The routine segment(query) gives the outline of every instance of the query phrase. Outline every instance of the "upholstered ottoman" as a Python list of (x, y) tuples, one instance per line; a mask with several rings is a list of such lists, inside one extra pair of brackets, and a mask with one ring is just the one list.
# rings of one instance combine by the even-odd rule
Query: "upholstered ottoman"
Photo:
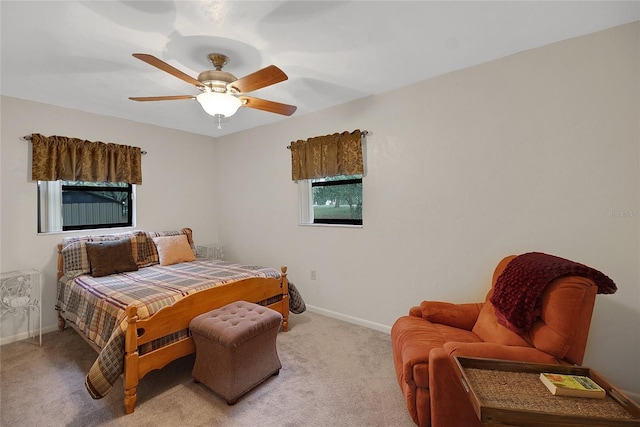
[(278, 374), (281, 366), (276, 347), (276, 340), (282, 320), (282, 315), (274, 310), (255, 304), (242, 301), (238, 301), (195, 317), (190, 323), (190, 328), (196, 347), (196, 356), (192, 375), (196, 381), (202, 383), (226, 400), (229, 405), (235, 404), (238, 398), (271, 376)]

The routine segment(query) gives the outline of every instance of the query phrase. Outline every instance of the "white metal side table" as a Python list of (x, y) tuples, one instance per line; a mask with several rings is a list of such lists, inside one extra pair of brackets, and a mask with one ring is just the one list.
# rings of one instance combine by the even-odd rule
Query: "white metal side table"
[(202, 260), (224, 260), (224, 246), (217, 244), (208, 244), (196, 246), (196, 255), (197, 259)]
[(0, 319), (9, 314), (16, 316), (27, 314), (27, 325), (29, 337), (31, 337), (31, 312), (36, 311), (39, 321), (39, 344), (42, 345), (42, 333), (41, 292), (40, 273), (36, 270), (20, 270), (3, 273), (1, 274), (0, 283)]

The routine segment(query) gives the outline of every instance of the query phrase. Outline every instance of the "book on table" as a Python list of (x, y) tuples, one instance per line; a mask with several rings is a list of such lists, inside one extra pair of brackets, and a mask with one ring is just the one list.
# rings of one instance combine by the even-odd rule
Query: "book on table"
[(590, 378), (586, 376), (565, 374), (545, 373), (540, 373), (540, 379), (551, 392), (556, 395), (579, 397), (597, 398), (601, 399), (606, 396), (606, 391)]

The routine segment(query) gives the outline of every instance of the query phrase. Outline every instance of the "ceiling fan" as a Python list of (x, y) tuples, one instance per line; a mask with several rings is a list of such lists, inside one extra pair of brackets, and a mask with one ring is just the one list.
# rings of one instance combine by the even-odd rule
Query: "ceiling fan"
[(231, 116), (236, 113), (239, 107), (246, 107), (289, 116), (296, 112), (297, 106), (256, 98), (244, 94), (287, 80), (287, 75), (275, 65), (271, 65), (239, 79), (232, 74), (221, 70), (228, 61), (228, 57), (218, 53), (212, 53), (208, 55), (209, 60), (214, 66), (216, 70), (207, 70), (200, 73), (196, 79), (153, 56), (148, 54), (134, 53), (133, 56), (194, 86), (202, 92), (197, 95), (159, 96), (151, 97), (132, 97), (128, 99), (142, 102), (192, 99), (196, 99), (207, 113), (218, 118)]

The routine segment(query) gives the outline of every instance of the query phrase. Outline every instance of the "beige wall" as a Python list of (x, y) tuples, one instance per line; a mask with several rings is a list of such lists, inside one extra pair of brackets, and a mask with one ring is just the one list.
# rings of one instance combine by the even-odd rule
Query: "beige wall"
[[(28, 133), (57, 134), (136, 145), (150, 151), (143, 161), (144, 183), (138, 191), (138, 228), (148, 229), (194, 228), (197, 242), (223, 242), (230, 258), (263, 265), (288, 265), (291, 279), (314, 310), (386, 331), (396, 318), (424, 299), (464, 302), (483, 300), (494, 265), (505, 254), (541, 251), (569, 258), (602, 270), (618, 283), (619, 292), (598, 297), (585, 362), (625, 389), (640, 393), (640, 247), (640, 227), (639, 32), (638, 23), (544, 47), (447, 75), (398, 90), (216, 140), (210, 138), (4, 97), (1, 103), (1, 270), (36, 268), (43, 271), (45, 287), (43, 306), (46, 329), (55, 329), (55, 245), (63, 235), (36, 236), (36, 188), (29, 178), (29, 145), (18, 138)], [(364, 227), (360, 229), (297, 226), (297, 186), (291, 182), (288, 143), (292, 140), (357, 128), (368, 130), (368, 174), (364, 181)], [(0, 338), (10, 339), (24, 333), (24, 325), (3, 320)], [(317, 281), (309, 280), (310, 270), (317, 270)]]
[[(638, 23), (525, 52), (433, 79), (406, 88), (216, 140), (216, 172), (227, 179), (218, 189), (220, 235), (229, 256), (267, 265), (288, 264), (291, 279), (313, 309), (387, 331), (396, 318), (424, 299), (470, 302), (483, 300), (494, 265), (505, 255), (541, 250), (598, 268), (615, 279), (620, 290), (614, 295), (598, 296), (585, 362), (628, 390), (640, 391), (640, 320), (639, 229), (640, 215)], [(368, 130), (368, 173), (364, 180), (363, 229), (298, 226), (296, 186), (290, 179), (290, 155), (286, 147), (289, 141), (357, 128)], [(317, 281), (310, 280), (311, 269), (317, 271)]]
[[(71, 136), (85, 139), (139, 146), (148, 152), (142, 159), (143, 184), (137, 187), (137, 228), (148, 230), (168, 230), (191, 226), (197, 243), (209, 243), (217, 241), (216, 206), (212, 190), (216, 177), (211, 166), (215, 156), (213, 138), (113, 118), (1, 96), (1, 197), (0, 267), (2, 272), (34, 268), (42, 272), (43, 294), (43, 326), (46, 331), (56, 329), (55, 295), (56, 283), (56, 245), (65, 236), (84, 232), (37, 235), (37, 188), (30, 175), (30, 145), (19, 137), (34, 133)], [(0, 343), (23, 337), (26, 332), (26, 316), (4, 316), (0, 325)]]

